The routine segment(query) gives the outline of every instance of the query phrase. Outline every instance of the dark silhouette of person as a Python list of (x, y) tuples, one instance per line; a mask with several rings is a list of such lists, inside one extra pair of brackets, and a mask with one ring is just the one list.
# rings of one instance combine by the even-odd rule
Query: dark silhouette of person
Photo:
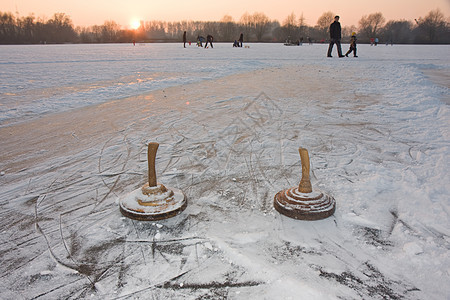
[(336, 44), (337, 49), (339, 58), (340, 57), (344, 57), (344, 55), (342, 55), (341, 42), (340, 44), (341, 36), (341, 26), (339, 22), (340, 17), (339, 16), (335, 16), (334, 21), (330, 26), (330, 41), (328, 50), (327, 57), (332, 57), (331, 53), (333, 48), (333, 45)]
[(357, 38), (356, 37), (356, 33), (354, 32), (353, 31), (350, 42), (350, 47), (348, 51), (345, 55), (347, 57), (353, 51), (354, 53), (354, 57), (358, 57), (356, 53), (357, 51), (356, 46), (356, 42)]
[(186, 31), (184, 31), (183, 36), (183, 40), (184, 48), (186, 48)]
[(241, 33), (238, 42), (239, 40), (239, 47), (243, 47), (243, 33)]
[(203, 40), (204, 42), (204, 37), (199, 35), (197, 37), (197, 46), (199, 47), (203, 47), (202, 42)]
[(206, 49), (209, 42), (211, 46), (212, 49), (213, 47), (213, 42), (212, 44), (213, 40), (213, 36), (211, 35), (207, 35), (206, 44), (205, 42), (205, 47)]

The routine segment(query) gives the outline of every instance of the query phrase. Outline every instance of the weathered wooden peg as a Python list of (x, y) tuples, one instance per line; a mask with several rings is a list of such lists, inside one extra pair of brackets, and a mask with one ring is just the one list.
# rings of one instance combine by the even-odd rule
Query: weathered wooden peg
[(335, 202), (334, 198), (319, 191), (318, 190), (314, 191), (310, 181), (310, 165), (308, 151), (304, 148), (299, 148), (299, 152), (301, 160), (302, 170), (302, 176), (298, 187), (293, 187), (289, 189), (283, 190), (277, 193), (274, 198), (274, 206), (277, 211), (282, 214), (295, 219), (304, 220), (318, 220), (326, 218), (332, 215), (335, 211)]
[(160, 145), (157, 143), (148, 143), (148, 183), (119, 199), (119, 204), (122, 215), (133, 219), (145, 221), (158, 220), (169, 218), (178, 214), (186, 208), (187, 204), (186, 196), (178, 189), (166, 187), (162, 184), (157, 182), (155, 163), (157, 150)]

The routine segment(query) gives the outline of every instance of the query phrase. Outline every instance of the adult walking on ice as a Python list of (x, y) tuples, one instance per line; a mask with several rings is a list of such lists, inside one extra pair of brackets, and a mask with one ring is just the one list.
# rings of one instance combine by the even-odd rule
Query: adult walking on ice
[(209, 41), (210, 44), (212, 49), (213, 47), (213, 42), (212, 44), (213, 40), (213, 36), (211, 35), (207, 35), (206, 44), (205, 43), (205, 47), (206, 49)]
[(186, 42), (187, 40), (186, 35), (186, 31), (184, 31), (183, 36), (183, 40), (184, 48), (186, 48)]
[(337, 49), (339, 58), (340, 57), (344, 57), (344, 55), (342, 55), (341, 42), (340, 44), (341, 36), (341, 26), (339, 22), (340, 17), (339, 16), (335, 16), (334, 21), (330, 26), (330, 41), (328, 50), (327, 57), (332, 57), (331, 53), (333, 48), (333, 45), (336, 44)]
[(243, 47), (243, 33), (241, 33), (238, 42), (239, 40), (239, 47)]

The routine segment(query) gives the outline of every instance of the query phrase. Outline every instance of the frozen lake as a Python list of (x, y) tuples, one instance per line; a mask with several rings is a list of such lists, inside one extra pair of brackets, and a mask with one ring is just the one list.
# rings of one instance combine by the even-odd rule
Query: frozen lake
[[(0, 294), (2, 299), (394, 299), (448, 299), (450, 292), (450, 116), (449, 104), (450, 46), (380, 45), (358, 45), (358, 58), (326, 58), (327, 45), (288, 47), (278, 44), (250, 44), (250, 48), (232, 48), (230, 44), (215, 44), (214, 49), (184, 48), (180, 44), (0, 46)], [(146, 144), (157, 141), (160, 145), (156, 159), (158, 182), (182, 190), (187, 196), (188, 207), (176, 217), (155, 222), (140, 222), (121, 216), (117, 199), (142, 186), (147, 178)], [(327, 219), (309, 222), (291, 219), (278, 213), (272, 205), (275, 193), (298, 185), (301, 173), (298, 147), (309, 149), (312, 185), (336, 199), (336, 212)]]
[[(112, 44), (90, 45), (54, 45), (0, 46), (0, 126), (38, 117), (43, 114), (52, 113), (142, 94), (167, 87), (192, 83), (268, 67), (296, 66), (300, 67), (324, 64), (342, 68), (349, 64), (357, 64), (363, 74), (366, 69), (376, 69), (382, 66), (395, 66), (422, 69), (449, 69), (450, 46), (424, 46), (410, 45), (380, 46), (358, 45), (359, 56), (357, 60), (351, 57), (340, 60), (329, 60), (325, 56), (327, 45), (321, 44), (287, 47), (281, 44), (247, 44), (251, 48), (232, 48), (230, 44), (216, 43), (214, 49), (199, 48), (193, 45), (183, 49), (181, 44)], [(347, 51), (348, 45), (344, 44), (343, 51)]]

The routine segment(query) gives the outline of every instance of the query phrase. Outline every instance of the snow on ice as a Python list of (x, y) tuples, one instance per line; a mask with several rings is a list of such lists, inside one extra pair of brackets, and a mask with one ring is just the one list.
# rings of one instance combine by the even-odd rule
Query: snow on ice
[[(217, 43), (214, 49), (184, 48), (178, 44), (109, 45), (0, 46), (0, 204), (1, 271), (0, 291), (2, 299), (223, 299), (448, 299), (450, 295), (449, 149), (450, 143), (449, 84), (450, 46), (358, 46), (360, 58), (326, 58), (326, 45), (287, 47), (277, 44), (251, 44), (249, 48), (232, 49), (231, 45)], [(158, 182), (181, 189), (189, 199), (187, 209), (174, 218), (152, 222), (141, 222), (122, 217), (116, 199), (145, 184), (147, 171), (146, 143), (155, 141), (160, 144), (156, 160)], [(282, 216), (273, 209), (273, 197), (281, 190), (298, 185), (301, 175), (299, 146), (309, 149), (313, 187), (331, 194), (337, 202), (335, 215), (322, 221), (299, 221)]]

